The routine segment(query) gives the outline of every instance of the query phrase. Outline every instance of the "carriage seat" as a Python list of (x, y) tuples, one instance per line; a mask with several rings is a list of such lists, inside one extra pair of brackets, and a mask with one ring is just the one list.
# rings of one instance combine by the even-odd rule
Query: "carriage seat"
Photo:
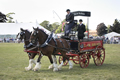
[(77, 20), (72, 21), (74, 22), (74, 24), (72, 28), (73, 30), (77, 25)]
[(74, 22), (74, 24), (70, 33), (69, 36), (61, 36), (61, 38), (69, 40), (71, 40), (71, 36), (75, 36), (75, 34), (73, 34), (73, 30), (77, 25), (77, 20), (72, 21)]
[(96, 39), (84, 38), (82, 41), (82, 42), (93, 41), (104, 40), (102, 39)]

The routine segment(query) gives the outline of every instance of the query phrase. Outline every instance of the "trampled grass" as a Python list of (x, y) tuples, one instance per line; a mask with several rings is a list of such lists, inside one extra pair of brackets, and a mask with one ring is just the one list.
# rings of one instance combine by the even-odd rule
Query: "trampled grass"
[[(0, 43), (0, 80), (120, 80), (120, 45), (116, 44), (106, 44), (104, 45), (106, 53), (105, 58), (105, 60), (102, 66), (96, 66), (93, 61), (93, 60), (91, 57), (90, 63), (88, 67), (83, 69), (81, 68), (80, 68), (79, 64), (74, 64), (74, 68), (71, 70), (68, 69), (69, 66), (63, 66), (62, 70), (57, 72), (53, 72), (53, 70), (48, 70), (48, 65), (49, 67), (50, 63), (47, 57), (45, 56), (43, 57), (41, 61), (42, 65), (41, 69), (39, 71), (35, 72), (31, 70), (32, 71), (26, 71), (25, 68), (26, 67), (28, 66), (28, 57), (27, 53), (24, 52), (23, 44), (11, 43)], [(36, 58), (38, 57), (37, 55)]]

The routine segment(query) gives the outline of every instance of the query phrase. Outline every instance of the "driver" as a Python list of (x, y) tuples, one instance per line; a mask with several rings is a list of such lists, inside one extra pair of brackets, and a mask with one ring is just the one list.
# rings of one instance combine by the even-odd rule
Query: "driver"
[(74, 14), (70, 12), (70, 9), (67, 9), (66, 11), (67, 13), (66, 17), (65, 21), (66, 19), (65, 32), (64, 31), (65, 36), (67, 36), (68, 37), (72, 27), (74, 26)]

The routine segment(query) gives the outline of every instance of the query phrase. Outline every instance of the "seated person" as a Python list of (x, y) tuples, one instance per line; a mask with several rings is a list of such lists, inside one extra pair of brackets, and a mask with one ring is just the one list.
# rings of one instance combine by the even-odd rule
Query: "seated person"
[(83, 37), (85, 36), (84, 33), (86, 31), (85, 26), (82, 22), (83, 22), (81, 18), (80, 21), (79, 19), (80, 24), (78, 24), (78, 28), (77, 29), (78, 33), (77, 37), (78, 35), (78, 40), (81, 41), (82, 41)]

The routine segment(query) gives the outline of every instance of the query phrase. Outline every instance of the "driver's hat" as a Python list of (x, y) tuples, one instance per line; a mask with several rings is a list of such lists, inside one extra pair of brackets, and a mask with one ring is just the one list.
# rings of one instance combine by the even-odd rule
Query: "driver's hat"
[(67, 9), (66, 12), (70, 11), (70, 9)]
[(81, 20), (80, 18), (79, 22), (83, 22), (82, 18)]

